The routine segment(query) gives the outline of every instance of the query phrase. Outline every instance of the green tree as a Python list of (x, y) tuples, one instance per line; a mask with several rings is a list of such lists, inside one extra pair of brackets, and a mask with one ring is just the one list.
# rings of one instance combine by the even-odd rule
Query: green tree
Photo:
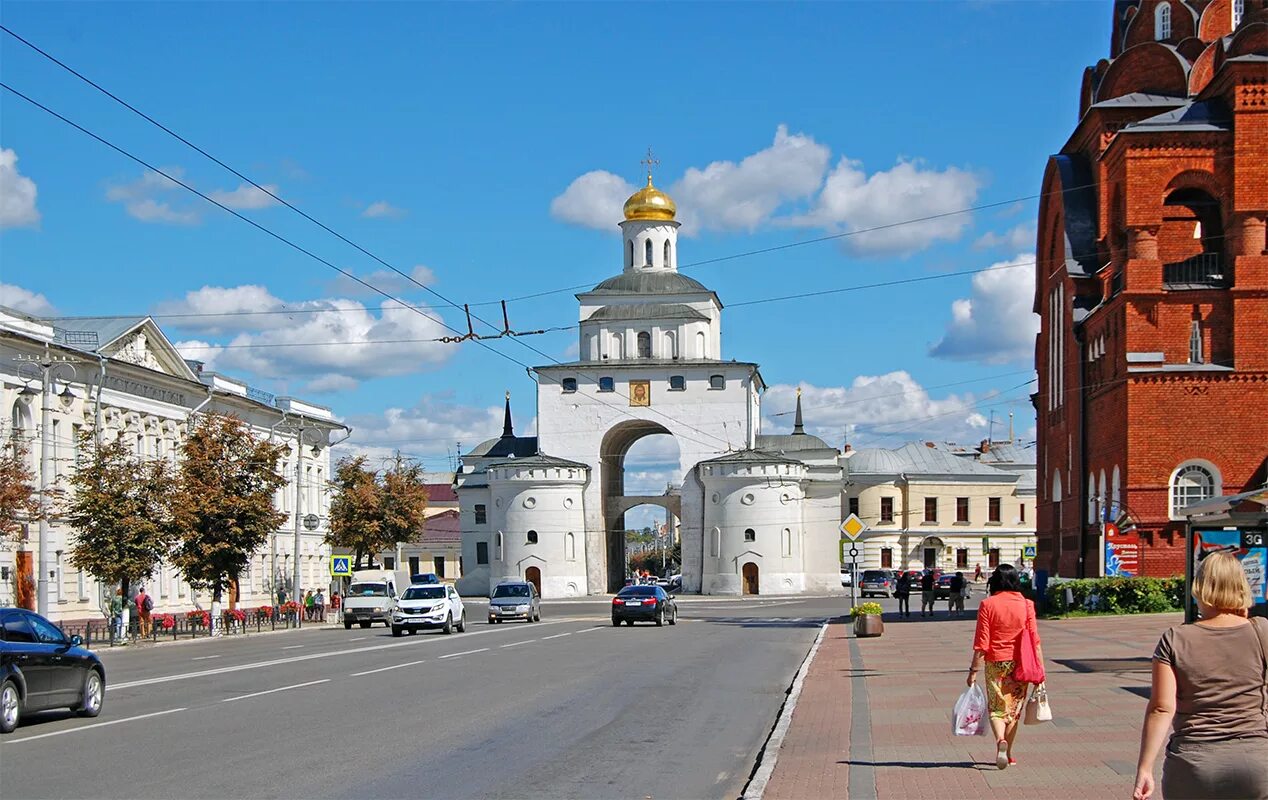
[(23, 522), (34, 520), (38, 515), (39, 507), (34, 486), (34, 475), (29, 466), (29, 453), (26, 443), (17, 436), (12, 436), (7, 446), (0, 450), (0, 545), (18, 538)]
[(374, 554), (395, 548), (397, 544), (417, 541), (422, 535), (428, 499), (423, 470), (417, 463), (404, 461), (398, 455), (393, 466), (379, 474), (367, 468), (365, 456), (342, 458), (336, 466), (334, 483), (335, 492), (330, 511), (330, 529), (326, 540), (331, 546), (351, 551), (354, 556), (354, 566), (359, 569), (367, 559), (372, 563)]
[(192, 586), (212, 593), (211, 625), (219, 626), (220, 604), (224, 590), (242, 572), (252, 554), (259, 550), (286, 517), (274, 507), (274, 495), (286, 482), (277, 469), (286, 445), (272, 444), (254, 435), (243, 421), (230, 415), (208, 414), (197, 419), (182, 445), (171, 522), (179, 538), (172, 561)]
[(391, 547), (393, 543), (383, 544), (381, 529), (381, 495), (374, 471), (366, 468), (366, 459), (362, 456), (340, 458), (336, 466), (333, 483), (334, 493), (330, 508), (329, 530), (325, 541), (333, 547), (351, 551), (354, 556), (354, 569), (362, 568), (364, 558)]
[(79, 438), (79, 452), (91, 453), (74, 471), (69, 480), (70, 489), (61, 502), (63, 517), (72, 528), (69, 555), (70, 565), (109, 585), (119, 584), (125, 599), (131, 595), (130, 581), (150, 578), (158, 565), (169, 556), (176, 540), (170, 523), (174, 484), (172, 471), (165, 460), (139, 460), (120, 438), (94, 448), (92, 435), (84, 433)]

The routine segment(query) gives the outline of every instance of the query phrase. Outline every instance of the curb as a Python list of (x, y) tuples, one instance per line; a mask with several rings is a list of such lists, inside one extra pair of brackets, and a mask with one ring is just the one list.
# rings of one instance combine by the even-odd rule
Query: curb
[(761, 800), (777, 763), (778, 754), (791, 723), (792, 716), (800, 696), (806, 676), (829, 626), (830, 621), (825, 621), (822, 626), (793, 680), (776, 722), (769, 736), (758, 755), (756, 764), (748, 782), (740, 793), (740, 800)]

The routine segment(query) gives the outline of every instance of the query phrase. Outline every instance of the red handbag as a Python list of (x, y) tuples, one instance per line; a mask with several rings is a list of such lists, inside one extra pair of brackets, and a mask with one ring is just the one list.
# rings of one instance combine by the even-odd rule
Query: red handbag
[(1018, 651), (1012, 675), (1015, 680), (1026, 683), (1035, 684), (1043, 683), (1046, 677), (1043, 665), (1039, 658), (1034, 636), (1030, 629), (1030, 623), (1033, 618), (1033, 611), (1029, 606), (1027, 624), (1024, 626), (1018, 641)]

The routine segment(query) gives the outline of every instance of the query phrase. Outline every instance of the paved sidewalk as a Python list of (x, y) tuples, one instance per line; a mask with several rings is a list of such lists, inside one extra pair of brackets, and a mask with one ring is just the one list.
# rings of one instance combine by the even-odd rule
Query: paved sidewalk
[(854, 639), (848, 623), (831, 624), (811, 665), (764, 797), (768, 800), (808, 800), (812, 798), (1008, 798), (1053, 798), (1086, 800), (1130, 797), (1141, 722), (1150, 682), (1150, 657), (1161, 631), (1181, 621), (1181, 614), (1088, 618), (1040, 622), (1054, 722), (1021, 728), (1014, 753), (1020, 763), (1002, 772), (995, 768), (991, 737), (954, 737), (950, 725), (951, 708), (965, 686), (974, 619), (897, 620), (887, 615), (882, 638)]

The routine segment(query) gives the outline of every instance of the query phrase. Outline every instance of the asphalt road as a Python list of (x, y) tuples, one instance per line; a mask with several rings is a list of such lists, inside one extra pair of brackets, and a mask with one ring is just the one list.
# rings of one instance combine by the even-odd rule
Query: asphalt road
[(738, 796), (822, 620), (845, 611), (846, 598), (725, 600), (683, 597), (678, 626), (610, 627), (607, 603), (545, 603), (542, 623), (487, 625), (482, 604), (469, 603), (468, 632), (446, 636), (438, 632), (393, 639), (386, 629), (310, 627), (298, 631), (116, 650), (103, 653), (109, 686), (102, 716), (90, 721), (59, 712), (32, 715), (16, 733), (0, 738), (0, 797), (375, 798), (725, 798)]

